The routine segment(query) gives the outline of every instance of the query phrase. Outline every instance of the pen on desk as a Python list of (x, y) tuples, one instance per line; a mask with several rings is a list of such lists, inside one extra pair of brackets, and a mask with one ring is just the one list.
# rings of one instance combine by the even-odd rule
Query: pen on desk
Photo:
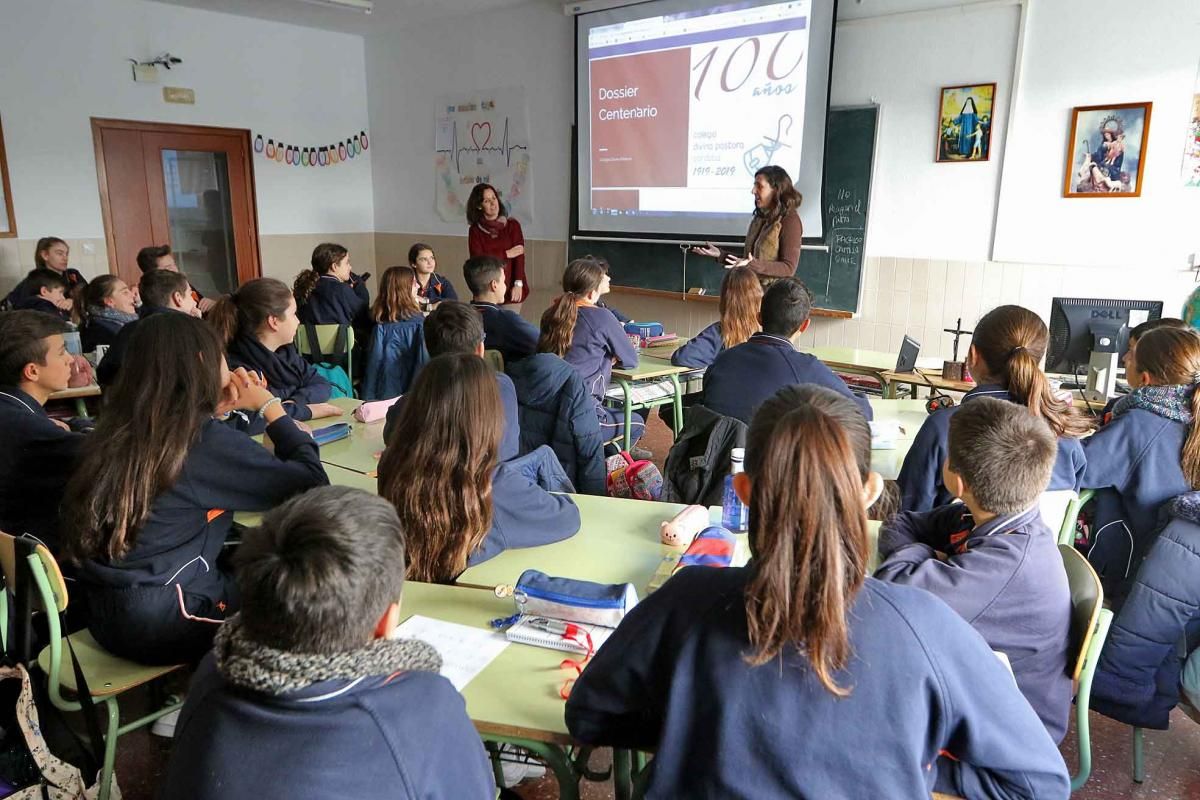
[(529, 619), (530, 626), (537, 630), (560, 635), (565, 635), (568, 630), (568, 626), (564, 623), (548, 619), (537, 617)]

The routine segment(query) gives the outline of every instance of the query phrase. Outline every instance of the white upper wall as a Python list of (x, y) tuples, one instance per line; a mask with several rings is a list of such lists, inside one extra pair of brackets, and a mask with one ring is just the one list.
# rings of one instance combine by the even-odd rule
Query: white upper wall
[[(363, 38), (140, 0), (4, 0), (0, 25), (0, 104), (18, 231), (22, 239), (54, 234), (68, 239), (104, 237), (90, 118), (97, 117), (243, 128), (299, 143), (328, 144), (368, 126)], [(374, 229), (370, 156), (373, 150), (345, 164), (323, 168), (291, 168), (254, 158), (260, 234), (366, 232)], [(160, 69), (160, 84), (133, 83), (128, 58), (147, 59), (168, 50), (185, 61), (169, 72)], [(195, 89), (195, 106), (166, 104), (161, 97), (164, 84)]]

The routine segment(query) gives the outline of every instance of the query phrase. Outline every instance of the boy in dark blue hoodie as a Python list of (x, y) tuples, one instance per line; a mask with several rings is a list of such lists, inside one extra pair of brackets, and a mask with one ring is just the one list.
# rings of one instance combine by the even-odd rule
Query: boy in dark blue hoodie
[(315, 489), (275, 509), (246, 538), (235, 556), (243, 611), (227, 620), (192, 680), (160, 797), (166, 798), (335, 797), (370, 799), (491, 800), (496, 790), (484, 748), (465, 711), (462, 696), (439, 674), (441, 658), (433, 647), (421, 641), (388, 638), (400, 620), (400, 600), (405, 571), (404, 536), (395, 510), (387, 501), (363, 491), (337, 486)]
[(29, 293), (13, 306), (17, 310), (34, 310), (54, 315), (66, 321), (70, 320), (72, 301), (67, 297), (68, 283), (59, 273), (46, 268), (32, 270), (23, 282)]
[(499, 351), (503, 356), (506, 366), (536, 352), (539, 335), (539, 329), (511, 310), (501, 307), (507, 290), (504, 273), (504, 264), (500, 259), (489, 256), (478, 256), (465, 261), (463, 268), (464, 278), (472, 294), (471, 305), (477, 309), (482, 316), (487, 348)]
[(950, 420), (949, 457), (943, 467), (943, 482), (961, 501), (926, 512), (900, 512), (882, 526), (878, 546), (884, 561), (874, 574), (877, 579), (919, 587), (939, 596), (981, 634), (991, 648), (1007, 657), (1018, 685), (1056, 743), (1065, 736), (1073, 685), (1067, 671), (1071, 607), (1070, 590), (1054, 536), (1042, 520), (1038, 501), (1049, 480), (1057, 454), (1057, 442), (1049, 426), (1022, 406), (990, 398), (981, 398), (961, 408)]
[(753, 335), (749, 340), (718, 355), (704, 375), (703, 405), (722, 416), (734, 417), (749, 424), (757, 406), (784, 386), (804, 384), (822, 385), (854, 399), (868, 420), (872, 419), (872, 409), (865, 398), (852, 392), (828, 367), (813, 356), (796, 350), (799, 337), (808, 329), (813, 297), (803, 282), (796, 278), (784, 278), (773, 283), (764, 294), (761, 307), (762, 332)]

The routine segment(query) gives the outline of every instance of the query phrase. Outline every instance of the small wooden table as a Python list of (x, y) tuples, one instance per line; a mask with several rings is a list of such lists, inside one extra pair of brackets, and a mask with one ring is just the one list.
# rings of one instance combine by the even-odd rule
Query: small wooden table
[(917, 387), (926, 387), (932, 390), (949, 391), (963, 393), (968, 392), (977, 387), (975, 382), (950, 380), (942, 377), (940, 370), (928, 369), (917, 369), (910, 373), (900, 373), (890, 370), (880, 373), (880, 379), (883, 389), (883, 396), (886, 400), (895, 398), (898, 385), (908, 385), (912, 388), (914, 399)]
[(102, 392), (98, 384), (93, 383), (86, 386), (66, 389), (51, 394), (48, 400), (74, 400), (76, 408), (77, 415), (83, 417), (88, 413), (85, 398), (100, 396)]

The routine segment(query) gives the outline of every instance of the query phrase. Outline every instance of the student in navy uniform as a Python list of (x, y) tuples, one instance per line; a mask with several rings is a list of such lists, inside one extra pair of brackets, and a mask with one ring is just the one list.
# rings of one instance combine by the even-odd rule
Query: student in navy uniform
[(217, 332), (226, 350), (229, 369), (243, 368), (262, 376), (269, 391), (281, 400), (286, 413), (295, 419), (304, 421), (343, 415), (342, 409), (328, 402), (333, 388), (299, 353), (293, 343), (299, 323), (294, 296), (283, 282), (270, 278), (259, 278), (246, 283), (233, 293), (220, 299), (209, 314), (209, 322)]
[(66, 482), (72, 473), (84, 436), (71, 431), (66, 424), (48, 417), (43, 408), (50, 395), (68, 387), (75, 361), (66, 348), (63, 336), (71, 327), (56, 316), (34, 311), (14, 311), (0, 314), (0, 488), (0, 530), (13, 535), (29, 534), (46, 543), (54, 552), (58, 552), (58, 513)]
[[(76, 292), (87, 286), (88, 282), (79, 271), (68, 266), (70, 249), (65, 241), (57, 237), (43, 237), (35, 245), (35, 269), (29, 275), (38, 270), (48, 269), (58, 275), (65, 281), (67, 297), (73, 300)], [(15, 308), (31, 295), (37, 295), (37, 287), (30, 284), (26, 277), (12, 291), (7, 298), (8, 305)]]
[(938, 596), (976, 629), (992, 649), (1006, 655), (1017, 684), (1056, 743), (1066, 735), (1073, 691), (1067, 668), (1072, 605), (1067, 576), (1057, 549), (1056, 537), (1042, 520), (1039, 502), (1057, 458), (1057, 441), (1046, 422), (1013, 403), (982, 396), (963, 407), (950, 421), (947, 461), (943, 467), (943, 483), (961, 500), (928, 512), (900, 512), (883, 524), (879, 538), (879, 553), (884, 560), (874, 574), (877, 579), (922, 588)]
[[(207, 324), (184, 315), (163, 313), (140, 321), (129, 340), (129, 359), (109, 393), (94, 432), (85, 441), (78, 468), (67, 488), (62, 529), (64, 550), (79, 564), (79, 578), (88, 602), (91, 632), (106, 651), (145, 664), (174, 664), (198, 660), (208, 649), (219, 625), (240, 604), (232, 576), (220, 561), (235, 511), (266, 511), (294, 494), (328, 482), (314, 440), (283, 412), (282, 402), (246, 371), (229, 372), (217, 336)], [(236, 409), (264, 417), (273, 452), (215, 418)]]
[(142, 303), (138, 310), (139, 319), (123, 325), (96, 370), (96, 377), (100, 386), (105, 388), (114, 383), (123, 363), (130, 338), (135, 330), (146, 318), (167, 312), (174, 312), (198, 318), (200, 313), (191, 292), (187, 276), (181, 273), (162, 270), (154, 270), (143, 274), (139, 282), (139, 293)]
[(500, 259), (490, 256), (478, 256), (467, 260), (463, 267), (465, 281), (472, 294), (472, 304), (481, 314), (488, 348), (498, 350), (503, 357), (506, 366), (537, 352), (539, 329), (510, 309), (501, 307), (507, 290), (504, 274), (504, 264)]
[[(622, 411), (605, 407), (604, 402), (614, 364), (628, 370), (638, 365), (638, 354), (622, 326), (608, 309), (597, 307), (596, 302), (608, 291), (610, 281), (606, 264), (590, 257), (573, 260), (567, 267), (563, 276), (564, 291), (542, 315), (538, 351), (552, 353), (564, 359), (578, 371), (595, 402), (604, 440), (609, 441), (624, 434), (624, 415)], [(635, 444), (644, 434), (645, 424), (641, 415), (633, 413), (629, 440)], [(635, 447), (630, 451), (635, 458), (649, 458), (653, 455), (647, 450)]]
[(784, 386), (803, 384), (822, 385), (855, 400), (867, 420), (872, 419), (872, 409), (865, 398), (852, 392), (829, 368), (813, 356), (797, 350), (800, 336), (808, 329), (813, 298), (808, 288), (798, 278), (783, 278), (776, 281), (766, 290), (761, 303), (762, 332), (751, 335), (747, 341), (720, 353), (707, 370), (704, 378), (703, 405), (718, 414), (738, 419), (749, 424), (758, 405)]
[(436, 272), (436, 257), (430, 245), (418, 242), (412, 245), (408, 252), (408, 263), (417, 272), (418, 286), (418, 297), (424, 310), (431, 310), (444, 300), (457, 300), (458, 296), (451, 282), (444, 276)]
[(1079, 490), (1086, 460), (1080, 438), (1092, 430), (1092, 423), (1073, 408), (1069, 399), (1065, 400), (1055, 394), (1040, 366), (1050, 338), (1046, 326), (1034, 312), (1017, 305), (1004, 305), (989, 311), (976, 325), (966, 361), (977, 386), (965, 395), (960, 406), (935, 411), (921, 426), (905, 459), (897, 481), (904, 511), (925, 511), (949, 503), (953, 497), (942, 481), (941, 468), (947, 457), (947, 434), (951, 417), (964, 405), (979, 397), (987, 396), (1023, 405), (1046, 421), (1059, 440), (1057, 459), (1047, 490)]
[(293, 289), (298, 307), (297, 313), (301, 323), (317, 325), (332, 324), (346, 324), (352, 326), (356, 339), (354, 359), (360, 362), (370, 335), (372, 324), (369, 312), (370, 297), (364, 279), (354, 274), (348, 250), (342, 246), (334, 243), (322, 243), (315, 247), (311, 257), (311, 269), (301, 272), (295, 280)]
[(67, 322), (71, 321), (73, 302), (67, 295), (67, 282), (58, 272), (44, 268), (40, 268), (31, 272), (23, 282), (28, 293), (14, 305), (15, 310), (32, 310), (54, 315)]
[(747, 267), (735, 267), (727, 270), (722, 282), (719, 305), (719, 321), (712, 323), (672, 354), (671, 359), (672, 364), (697, 369), (706, 368), (724, 351), (748, 341), (760, 328), (760, 317), (763, 294), (763, 289), (757, 275)]
[(192, 679), (160, 795), (207, 800), (241, 797), (352, 797), (358, 800), (492, 800), (496, 791), (486, 752), (452, 683), (438, 674), (442, 659), (431, 645), (415, 639), (389, 639), (401, 618), (400, 603), (404, 579), (405, 537), (394, 509), (383, 499), (358, 490), (335, 486), (313, 489), (266, 514), (261, 527), (250, 530), (234, 557), (243, 610), (226, 621)]
[(654, 751), (647, 797), (929, 797), (932, 789), (958, 796), (1066, 800), (1070, 788), (1063, 758), (1001, 663), (965, 621), (929, 593), (865, 577), (870, 550), (866, 509), (881, 493), (883, 480), (870, 470), (870, 429), (853, 401), (825, 387), (792, 385), (765, 401), (749, 427), (745, 472), (735, 477), (735, 490), (749, 504), (751, 563), (739, 568), (687, 567), (637, 604), (576, 680), (566, 705), (566, 724), (573, 738), (585, 744)]
[(125, 282), (115, 275), (100, 275), (87, 285), (82, 293), (84, 321), (81, 330), (82, 352), (89, 353), (94, 351), (98, 345), (112, 346), (121, 328), (125, 325), (138, 319), (134, 292)]
[[(428, 315), (424, 323), (425, 346), (430, 358), (448, 354), (473, 354), (483, 359), (485, 336), (481, 317), (470, 305), (455, 301), (446, 301)], [(499, 451), (500, 460), (506, 462), (516, 458), (520, 451), (520, 429), (517, 397), (513, 382), (506, 374), (493, 370), (502, 403), (503, 413)], [(405, 395), (388, 409), (384, 431), (384, 442), (390, 443), (407, 399)]]
[[(136, 259), (137, 265), (143, 274), (156, 269), (179, 272), (179, 269), (175, 260), (169, 244), (158, 246), (143, 247), (138, 253)], [(201, 314), (206, 314), (215, 304), (216, 300), (206, 297), (189, 284), (189, 290)]]
[[(579, 510), (567, 495), (548, 493), (519, 466), (500, 461), (502, 407), (493, 369), (477, 355), (460, 353), (435, 356), (421, 371), (405, 403), (378, 467), (378, 494), (393, 503), (405, 528), (409, 555), (408, 578), (421, 581), (450, 582), (469, 566), (480, 563), (508, 549), (544, 545), (570, 537), (580, 528)], [(565, 479), (552, 450), (540, 448), (550, 455), (543, 463), (558, 473), (547, 477)]]
[(1105, 583), (1105, 593), (1119, 605), (1160, 527), (1160, 507), (1175, 497), (1200, 487), (1200, 439), (1195, 422), (1200, 405), (1195, 389), (1200, 377), (1200, 334), (1193, 330), (1162, 327), (1142, 335), (1128, 359), (1126, 376), (1132, 391), (1116, 403), (1110, 421), (1085, 442), (1087, 465), (1082, 478), (1082, 487), (1099, 490), (1094, 501), (1093, 544), (1087, 556)]
[[(1131, 368), (1130, 360), (1135, 351), (1138, 340), (1148, 332), (1161, 327), (1166, 327), (1186, 329), (1190, 327), (1184, 320), (1176, 318), (1161, 318), (1154, 320), (1149, 320), (1136, 326), (1129, 331), (1127, 350), (1121, 362), (1127, 376)], [(1118, 395), (1108, 400), (1101, 413), (1101, 424), (1105, 424), (1110, 420), (1111, 414), (1117, 402), (1121, 399), (1122, 395)]]
[(424, 344), (424, 317), (418, 304), (416, 272), (409, 266), (395, 266), (387, 269), (380, 278), (379, 289), (371, 313), (374, 323), (367, 358), (361, 395), (365, 401), (395, 398), (408, 390), (416, 374), (429, 357)]

